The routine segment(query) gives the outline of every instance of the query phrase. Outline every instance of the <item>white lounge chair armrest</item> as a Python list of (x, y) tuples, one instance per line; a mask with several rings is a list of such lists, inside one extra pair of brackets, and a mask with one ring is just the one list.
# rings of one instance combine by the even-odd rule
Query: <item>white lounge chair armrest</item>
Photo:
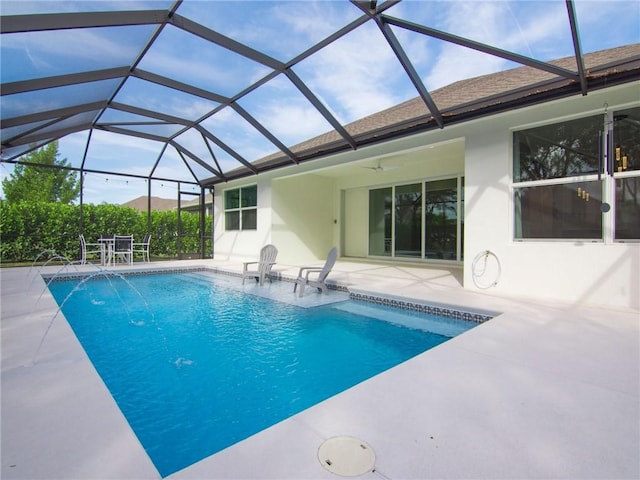
[(300, 267), (299, 270), (298, 277), (304, 276), (303, 275), (304, 270), (311, 268), (314, 268), (312, 267)]
[(243, 262), (243, 273), (246, 273), (248, 270), (249, 265), (256, 265), (260, 263), (257, 261), (250, 261), (248, 262)]
[(313, 273), (320, 273), (323, 269), (324, 268), (316, 267), (304, 267), (300, 269), (299, 278), (303, 275), (303, 271), (306, 270), (306, 274), (304, 274), (306, 280), (307, 279), (308, 280), (310, 274)]

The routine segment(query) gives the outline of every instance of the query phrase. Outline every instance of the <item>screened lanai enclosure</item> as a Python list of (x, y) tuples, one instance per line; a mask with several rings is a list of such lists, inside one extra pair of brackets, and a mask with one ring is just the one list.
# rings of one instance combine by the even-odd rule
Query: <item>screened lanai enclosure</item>
[[(138, 196), (204, 195), (221, 183), (317, 159), (327, 155), (465, 121), (498, 112), (628, 82), (637, 70), (629, 69), (627, 57), (601, 71), (590, 71), (583, 62), (586, 53), (625, 45), (638, 38), (638, 3), (583, 0), (506, 2), (416, 1), (109, 1), (5, 1), (1, 2), (1, 154), (3, 177), (31, 151), (58, 140), (61, 153), (82, 179), (81, 203), (121, 203)], [(515, 91), (496, 89), (456, 98), (431, 95), (440, 88), (466, 79), (526, 65), (537, 73)], [(411, 114), (375, 116), (412, 101)], [(570, 58), (569, 66), (551, 61), (563, 57)]]

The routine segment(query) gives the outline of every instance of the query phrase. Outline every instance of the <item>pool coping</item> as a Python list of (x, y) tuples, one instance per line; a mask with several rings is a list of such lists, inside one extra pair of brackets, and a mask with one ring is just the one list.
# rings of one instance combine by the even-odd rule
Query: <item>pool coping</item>
[[(470, 294), (464, 291), (436, 288), (410, 278), (412, 286), (384, 277), (384, 293), (423, 300), (503, 312), (499, 316), (431, 350), (168, 477), (172, 479), (232, 478), (337, 478), (322, 467), (317, 458), (318, 447), (328, 438), (347, 434), (365, 440), (376, 452), (375, 471), (361, 477), (374, 478), (637, 478), (640, 474), (639, 392), (640, 332), (639, 311)], [(37, 363), (29, 365), (31, 355), (57, 305), (47, 292), (40, 297), (44, 281), (29, 281), (26, 271), (2, 270), (2, 478), (160, 478), (65, 321), (55, 321)], [(232, 269), (227, 265), (204, 265)]]

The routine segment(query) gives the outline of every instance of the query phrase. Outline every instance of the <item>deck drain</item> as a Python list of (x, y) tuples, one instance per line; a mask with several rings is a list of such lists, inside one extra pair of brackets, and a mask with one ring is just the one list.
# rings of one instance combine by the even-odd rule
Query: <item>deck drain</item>
[(375, 454), (372, 448), (366, 443), (354, 437), (342, 436), (331, 438), (325, 441), (320, 447), (318, 451), (318, 458), (323, 467), (329, 471), (335, 474), (348, 477), (362, 475), (373, 470), (375, 463)]

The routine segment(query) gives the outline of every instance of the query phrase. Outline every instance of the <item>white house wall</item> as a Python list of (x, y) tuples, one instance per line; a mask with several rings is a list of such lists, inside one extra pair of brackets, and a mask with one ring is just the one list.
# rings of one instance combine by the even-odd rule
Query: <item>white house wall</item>
[(335, 193), (335, 180), (311, 174), (279, 178), (272, 173), (228, 183), (224, 189), (236, 188), (257, 182), (258, 200), (257, 230), (235, 231), (224, 231), (224, 191), (221, 187), (216, 189), (214, 204), (214, 258), (239, 261), (248, 258), (257, 258), (259, 249), (266, 244), (273, 243), (279, 250), (278, 261), (282, 263), (301, 264), (324, 259), (332, 246), (337, 244), (338, 232), (337, 228), (338, 206)]
[(335, 180), (311, 174), (273, 180), (272, 213), (272, 241), (279, 249), (279, 260), (285, 263), (298, 264), (326, 258), (327, 253), (335, 243), (337, 231), (337, 205), (335, 193)]
[(341, 221), (344, 230), (343, 241), (343, 255), (347, 257), (367, 257), (368, 253), (368, 213), (369, 191), (367, 187), (355, 188), (344, 190), (344, 206)]
[(271, 178), (264, 176), (259, 176), (246, 179), (236, 185), (230, 184), (224, 188), (236, 188), (241, 185), (257, 184), (257, 206), (258, 210), (257, 217), (257, 229), (244, 231), (225, 231), (224, 224), (224, 190), (220, 188), (215, 188), (214, 199), (214, 239), (213, 252), (214, 258), (226, 260), (238, 259), (257, 258), (261, 247), (271, 242), (272, 226), (271, 204), (272, 200), (271, 189)]
[[(572, 302), (584, 302), (604, 305), (640, 308), (640, 243), (611, 243), (580, 241), (514, 241), (513, 225), (512, 160), (512, 131), (540, 123), (553, 123), (565, 118), (604, 113), (604, 109), (614, 110), (640, 100), (640, 83), (592, 93), (585, 97), (577, 97), (516, 111), (484, 121), (475, 122), (467, 128), (465, 138), (466, 149), (465, 162), (466, 189), (465, 194), (465, 255), (464, 282), (465, 288), (476, 289), (472, 266), (474, 258), (486, 250), (494, 251), (500, 262), (502, 271), (497, 286), (487, 289), (492, 292), (522, 296), (548, 298)], [(490, 280), (478, 281), (481, 287), (491, 285)]]
[[(486, 291), (495, 293), (615, 306), (640, 308), (640, 243), (617, 243), (561, 241), (514, 241), (513, 227), (512, 160), (512, 135), (514, 130), (563, 120), (638, 105), (640, 97), (640, 82), (625, 85), (515, 111), (420, 134), (258, 175), (258, 230), (254, 232), (223, 232), (220, 215), (216, 215), (215, 246), (216, 257), (255, 256), (263, 244), (271, 242), (279, 246), (281, 262), (301, 263), (323, 259), (331, 246), (339, 244), (342, 256), (365, 257), (368, 249), (368, 192), (370, 188), (463, 174), (465, 178), (464, 288), (477, 289), (472, 270), (473, 258), (487, 250), (493, 251), (501, 263), (502, 271), (497, 284)], [(389, 164), (396, 163), (404, 167), (384, 172), (376, 172), (361, 167), (374, 165), (378, 158)], [(216, 189), (216, 212), (222, 207), (222, 187)], [(255, 178), (228, 184), (225, 188), (256, 182)]]

